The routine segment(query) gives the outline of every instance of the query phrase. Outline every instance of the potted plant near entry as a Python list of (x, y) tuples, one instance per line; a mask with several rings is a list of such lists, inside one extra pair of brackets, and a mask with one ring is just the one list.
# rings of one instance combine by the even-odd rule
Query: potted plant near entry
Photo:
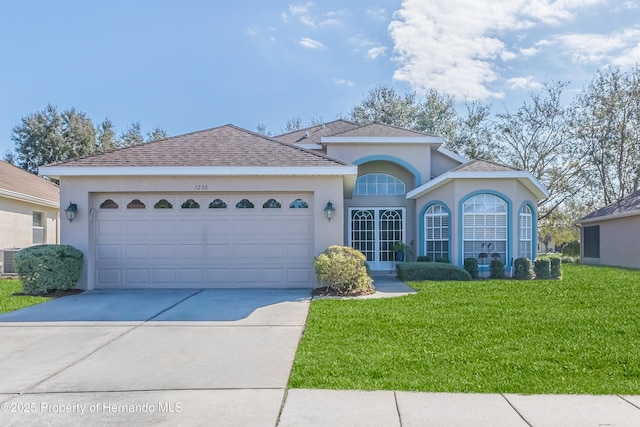
[(392, 249), (395, 253), (395, 257), (396, 261), (400, 262), (404, 262), (409, 249), (407, 245), (402, 242), (396, 242), (392, 248)]

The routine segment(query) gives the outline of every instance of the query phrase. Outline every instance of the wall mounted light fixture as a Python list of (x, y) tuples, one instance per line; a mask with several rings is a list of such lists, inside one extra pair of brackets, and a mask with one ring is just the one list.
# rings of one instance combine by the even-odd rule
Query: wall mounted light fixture
[(65, 212), (67, 219), (71, 222), (75, 219), (77, 212), (77, 205), (71, 202), (65, 211)]
[(330, 222), (333, 217), (334, 217), (336, 209), (334, 207), (331, 201), (329, 201), (323, 210), (325, 214), (325, 216), (328, 220)]

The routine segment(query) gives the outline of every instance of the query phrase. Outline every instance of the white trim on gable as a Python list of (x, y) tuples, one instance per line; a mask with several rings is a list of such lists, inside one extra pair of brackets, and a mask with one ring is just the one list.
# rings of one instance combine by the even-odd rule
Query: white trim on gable
[(59, 201), (53, 201), (46, 199), (25, 194), (11, 191), (3, 189), (0, 189), (0, 196), (3, 196), (12, 199), (31, 203), (44, 206), (55, 208), (59, 208)]
[(406, 196), (407, 199), (416, 199), (455, 179), (517, 179), (531, 191), (538, 199), (542, 199), (548, 197), (549, 193), (535, 177), (528, 172), (524, 171), (489, 171), (483, 172), (477, 171), (471, 172), (458, 171), (454, 172), (447, 172), (408, 192)]
[(617, 213), (595, 217), (585, 219), (581, 219), (575, 222), (576, 225), (581, 226), (582, 224), (586, 224), (622, 218), (640, 215), (640, 210), (635, 210), (631, 211)]
[(41, 174), (52, 177), (69, 176), (199, 176), (203, 175), (224, 176), (330, 176), (357, 175), (358, 166), (295, 167), (212, 167), (208, 166), (194, 167), (143, 167), (139, 166), (123, 167), (114, 166), (98, 167), (79, 167), (49, 166), (38, 169)]
[(441, 137), (423, 136), (409, 137), (368, 137), (364, 136), (354, 137), (346, 137), (334, 136), (332, 137), (321, 137), (321, 143), (343, 143), (347, 144), (356, 143), (390, 144), (443, 144), (443, 138)]

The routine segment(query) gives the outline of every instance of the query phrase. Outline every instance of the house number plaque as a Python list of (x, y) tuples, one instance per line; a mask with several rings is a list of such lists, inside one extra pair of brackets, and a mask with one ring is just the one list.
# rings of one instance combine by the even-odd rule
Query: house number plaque
[(197, 184), (199, 185), (195, 185), (195, 191), (206, 191), (208, 187), (206, 184)]

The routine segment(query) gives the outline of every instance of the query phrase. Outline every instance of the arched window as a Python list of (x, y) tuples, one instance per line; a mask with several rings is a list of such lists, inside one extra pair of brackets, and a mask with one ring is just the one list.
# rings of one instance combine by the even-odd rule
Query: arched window
[(405, 195), (405, 185), (403, 181), (391, 175), (379, 173), (372, 173), (357, 178), (354, 190), (354, 195), (364, 196), (383, 195)]
[(439, 204), (434, 204), (427, 209), (424, 215), (424, 221), (425, 251), (425, 255), (434, 261), (440, 258), (449, 258), (449, 213), (443, 205)]
[(100, 206), (101, 209), (118, 209), (119, 207), (117, 203), (111, 199), (106, 199)]
[(209, 208), (214, 209), (223, 208), (221, 209), (227, 208), (227, 204), (223, 201), (220, 199), (218, 198), (214, 200), (209, 204)]
[(263, 208), (281, 208), (281, 205), (277, 200), (273, 199), (269, 199), (263, 204)]
[(299, 198), (290, 203), (290, 208), (293, 209), (304, 209), (308, 208), (308, 203), (305, 201)]
[(533, 238), (533, 217), (531, 207), (525, 204), (521, 209), (519, 215), (519, 253), (519, 257), (522, 257), (532, 259), (533, 253), (532, 248)]
[(165, 199), (162, 199), (160, 200), (154, 204), (154, 209), (171, 209), (174, 207), (173, 206), (169, 201)]
[(250, 201), (247, 199), (243, 199), (236, 204), (236, 208), (242, 209), (245, 208), (254, 208), (254, 204)]
[(463, 203), (463, 258), (479, 258), (480, 264), (488, 264), (492, 258), (499, 258), (506, 263), (508, 234), (507, 223), (507, 202), (494, 194), (479, 194), (470, 198)]
[(184, 209), (199, 209), (200, 207), (199, 203), (197, 202), (193, 199), (189, 199), (182, 203), (181, 208)]

